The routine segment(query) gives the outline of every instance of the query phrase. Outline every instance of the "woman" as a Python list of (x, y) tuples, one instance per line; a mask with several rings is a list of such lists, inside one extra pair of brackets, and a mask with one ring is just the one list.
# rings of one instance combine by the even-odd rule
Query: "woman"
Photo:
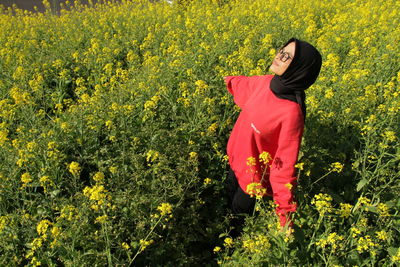
[[(230, 174), (229, 201), (233, 214), (250, 213), (254, 210), (255, 198), (249, 195), (248, 186), (256, 186), (263, 196), (268, 195), (272, 196), (277, 207), (276, 212), (279, 217), (281, 226), (293, 226), (289, 216), (296, 210), (296, 203), (293, 197), (293, 190), (296, 181), (295, 168), (303, 132), (306, 112), (304, 91), (314, 83), (320, 71), (322, 61), (320, 53), (310, 43), (292, 38), (279, 50), (269, 69), (276, 75), (250, 76), (228, 76), (224, 78), (228, 91), (233, 95), (234, 101), (242, 110), (231, 133), (227, 146), (227, 154), (229, 158)], [(265, 156), (269, 157), (269, 163), (266, 162)]]

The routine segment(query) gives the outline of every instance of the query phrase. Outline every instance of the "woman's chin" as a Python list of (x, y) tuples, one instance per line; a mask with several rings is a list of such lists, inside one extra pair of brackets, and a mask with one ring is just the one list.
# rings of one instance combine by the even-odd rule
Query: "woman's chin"
[(269, 69), (273, 74), (277, 75), (276, 71), (274, 67), (274, 65), (271, 65)]
[(269, 67), (269, 71), (273, 72), (274, 73), (272, 65)]

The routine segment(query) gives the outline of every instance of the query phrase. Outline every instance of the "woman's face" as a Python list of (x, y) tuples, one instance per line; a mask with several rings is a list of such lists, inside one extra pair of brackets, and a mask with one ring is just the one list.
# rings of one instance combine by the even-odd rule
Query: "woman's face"
[(282, 75), (286, 70), (292, 61), (294, 57), (295, 53), (295, 42), (291, 42), (280, 50), (276, 55), (270, 67), (270, 70), (277, 75)]

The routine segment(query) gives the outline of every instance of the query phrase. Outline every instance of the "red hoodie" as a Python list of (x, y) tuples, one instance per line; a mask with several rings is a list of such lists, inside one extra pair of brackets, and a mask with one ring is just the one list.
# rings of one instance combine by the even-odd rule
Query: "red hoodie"
[[(274, 200), (277, 205), (276, 212), (279, 216), (282, 227), (288, 222), (287, 215), (296, 210), (296, 205), (292, 191), (296, 183), (295, 168), (304, 127), (303, 115), (300, 106), (295, 102), (276, 97), (270, 88), (270, 82), (274, 75), (263, 75), (261, 76), (226, 76), (225, 80), (228, 91), (234, 96), (234, 102), (242, 109), (234, 126), (227, 145), (227, 151), (230, 166), (234, 172), (243, 191), (247, 192), (247, 186), (251, 183), (261, 183), (263, 187), (267, 189), (266, 195), (272, 195)], [(259, 155), (264, 151), (268, 152), (272, 158), (266, 166), (259, 161)], [(253, 157), (255, 161), (252, 166), (248, 164), (248, 157)]]

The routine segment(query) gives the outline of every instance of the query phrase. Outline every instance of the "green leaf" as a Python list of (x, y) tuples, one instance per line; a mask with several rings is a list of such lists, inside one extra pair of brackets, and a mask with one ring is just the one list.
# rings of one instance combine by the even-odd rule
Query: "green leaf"
[(366, 179), (363, 179), (359, 181), (357, 185), (357, 191), (359, 192), (368, 182)]
[(353, 169), (357, 169), (359, 167), (360, 163), (359, 159), (358, 161), (357, 159), (353, 164), (353, 166), (352, 164)]
[(395, 256), (396, 255), (398, 250), (399, 250), (399, 248), (391, 247), (390, 246), (387, 250), (390, 256)]
[(60, 192), (61, 191), (57, 189), (55, 190), (54, 190), (50, 192), (50, 196), (53, 198), (57, 196)]
[(367, 209), (368, 207), (368, 211), (378, 214), (379, 212), (377, 207), (373, 206), (368, 206)]
[(226, 233), (221, 233), (219, 236), (219, 238), (225, 237), (229, 235)]

